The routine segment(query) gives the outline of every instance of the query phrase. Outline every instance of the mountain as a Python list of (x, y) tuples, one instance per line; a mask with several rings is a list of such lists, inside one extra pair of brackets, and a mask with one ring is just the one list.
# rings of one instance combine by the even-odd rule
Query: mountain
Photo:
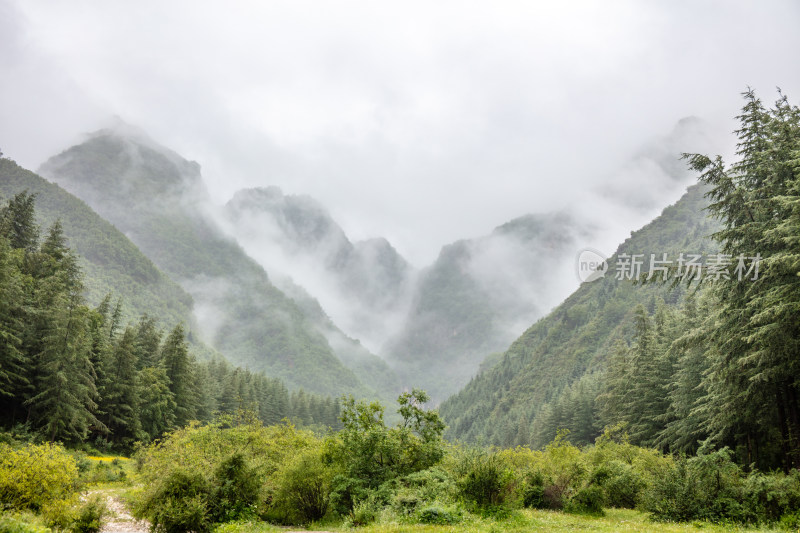
[(324, 207), (311, 197), (303, 195), (284, 195), (280, 188), (274, 187), (239, 190), (226, 205), (224, 213), (231, 232), (246, 251), (271, 273), (282, 273), (314, 295), (335, 323), (350, 335), (360, 339), (376, 351), (396, 330), (396, 325), (407, 310), (414, 270), (386, 239), (378, 238), (353, 243)]
[(587, 232), (571, 217), (562, 213), (521, 216), (498, 227), (489, 236), (459, 241), (443, 248), (434, 264), (421, 273), (404, 329), (386, 347), (387, 358), (407, 385), (415, 384), (428, 390), (434, 399), (441, 400), (462, 388), (477, 371), (481, 362), (490, 354), (504, 349), (537, 318), (546, 313), (551, 305), (561, 299), (567, 288), (577, 283), (572, 272), (558, 267), (571, 259), (578, 245), (578, 238)]
[(195, 321), (192, 316), (193, 298), (152, 263), (124, 234), (94, 211), (85, 203), (57, 185), (18, 165), (10, 159), (0, 159), (0, 197), (7, 199), (23, 191), (36, 195), (37, 222), (44, 229), (60, 219), (68, 244), (78, 252), (81, 266), (85, 274), (88, 303), (96, 306), (108, 294), (122, 298), (129, 319), (145, 314), (157, 319), (163, 327), (173, 328), (176, 323), (182, 322), (192, 329)]
[(706, 237), (715, 231), (716, 225), (703, 211), (707, 204), (702, 186), (695, 185), (675, 204), (665, 209), (659, 217), (631, 235), (608, 261), (610, 268), (604, 277), (583, 284), (559, 306), (532, 326), (506, 350), (495, 365), (478, 375), (462, 390), (442, 404), (440, 410), (449, 425), (450, 438), (501, 445), (514, 445), (514, 434), (535, 432), (537, 417), (545, 403), (554, 401), (561, 392), (584, 377), (603, 370), (614, 342), (631, 337), (632, 317), (637, 304), (641, 304), (652, 310), (658, 297), (670, 304), (676, 304), (687, 290), (682, 284), (676, 287), (669, 284), (635, 284), (628, 280), (618, 280), (614, 270), (620, 254), (667, 254), (673, 259), (680, 253), (713, 253), (717, 247)]
[(333, 349), (296, 302), (273, 285), (264, 269), (218, 226), (207, 212), (208, 198), (197, 163), (188, 161), (139, 133), (124, 129), (100, 131), (44, 163), (39, 172), (85, 201), (123, 232), (160, 268), (193, 297), (199, 329), (205, 340), (235, 363), (285, 380), (289, 386), (302, 387), (311, 392), (333, 395), (350, 393), (360, 396), (375, 396), (375, 392), (361, 382), (334, 354)]

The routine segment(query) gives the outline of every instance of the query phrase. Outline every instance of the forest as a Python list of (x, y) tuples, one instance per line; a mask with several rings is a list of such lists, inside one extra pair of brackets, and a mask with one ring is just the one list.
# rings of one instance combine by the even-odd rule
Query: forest
[[(701, 252), (732, 267), (726, 275), (707, 263), (695, 279), (674, 267), (636, 283), (622, 279), (585, 284), (561, 306), (535, 324), (501, 356), (438, 409), (429, 407), (429, 395), (414, 387), (398, 395), (396, 411), (377, 401), (347, 395), (337, 398), (288, 389), (280, 379), (232, 365), (219, 357), (194, 357), (181, 322), (165, 331), (147, 314), (126, 323), (125, 301), (108, 294), (96, 307), (86, 303), (85, 276), (58, 220), (42, 232), (36, 222), (36, 194), (16, 193), (0, 210), (0, 504), (0, 531), (99, 531), (113, 515), (107, 502), (120, 500), (154, 532), (271, 531), (287, 525), (372, 531), (439, 530), (565, 530), (598, 527), (616, 530), (626, 521), (641, 529), (800, 529), (800, 147), (800, 110), (782, 94), (769, 108), (750, 90), (738, 120), (736, 162), (700, 154), (682, 156), (700, 179), (681, 203), (632, 236), (609, 261), (618, 261), (634, 244), (669, 245), (676, 251)], [(760, 260), (741, 277), (732, 273), (738, 257)]]

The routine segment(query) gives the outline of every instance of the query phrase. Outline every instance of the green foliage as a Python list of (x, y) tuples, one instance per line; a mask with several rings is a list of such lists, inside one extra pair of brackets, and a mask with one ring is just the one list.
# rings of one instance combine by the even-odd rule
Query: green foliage
[(358, 502), (366, 500), (368, 496), (368, 492), (364, 482), (358, 479), (348, 477), (339, 473), (331, 479), (330, 503), (331, 509), (340, 516), (347, 516), (355, 507)]
[(86, 204), (60, 187), (21, 167), (7, 159), (0, 159), (0, 195), (9, 198), (26, 191), (37, 201), (36, 224), (47, 228), (59, 219), (62, 223), (65, 234), (80, 258), (80, 264), (86, 274), (88, 299), (94, 305), (99, 304), (106, 295), (112, 292), (121, 296), (127, 304), (130, 314), (127, 318), (147, 313), (157, 317), (164, 325), (190, 319), (191, 297), (155, 267), (124, 234), (89, 208)]
[(170, 473), (165, 475), (154, 488), (148, 491), (147, 495), (136, 503), (134, 510), (136, 516), (150, 520), (153, 530), (168, 533), (183, 533), (189, 531), (201, 533), (211, 530), (210, 508), (212, 487), (200, 472), (190, 472), (180, 469), (173, 469)]
[(102, 528), (105, 517), (108, 515), (109, 511), (104, 500), (98, 496), (94, 496), (82, 503), (77, 512), (74, 520), (69, 529), (74, 533), (98, 533)]
[(354, 526), (364, 526), (370, 524), (376, 520), (380, 511), (379, 504), (374, 498), (368, 498), (356, 503), (348, 517), (348, 522)]
[(410, 474), (402, 478), (398, 478), (392, 488), (393, 495), (390, 502), (393, 510), (401, 516), (410, 516), (427, 506), (436, 506), (443, 502), (455, 501), (458, 494), (458, 488), (452, 473), (449, 469), (437, 466), (426, 470)]
[(214, 475), (215, 488), (213, 493), (211, 514), (215, 522), (224, 522), (246, 518), (254, 516), (260, 494), (260, 484), (255, 471), (248, 466), (247, 461), (241, 453), (235, 453), (228, 458), (221, 462)]
[(25, 517), (17, 516), (8, 513), (0, 514), (0, 533), (48, 533), (52, 532), (49, 528), (42, 524), (37, 523), (30, 519), (26, 519)]
[(783, 521), (784, 517), (795, 515), (795, 521), (797, 517), (796, 510), (800, 508), (800, 470), (793, 470), (790, 474), (778, 473), (766, 474), (758, 472), (751, 473), (746, 479), (744, 489), (746, 496), (746, 503), (753, 514), (761, 521), (770, 522)]
[(635, 469), (632, 465), (616, 460), (612, 460), (598, 466), (592, 473), (590, 482), (604, 491), (604, 505), (612, 507), (634, 509), (639, 501), (640, 494), (646, 486), (646, 480)]
[(595, 485), (589, 485), (579, 489), (570, 499), (564, 508), (566, 512), (582, 514), (603, 515), (604, 495), (603, 489)]
[(85, 460), (88, 465), (85, 471), (81, 471), (81, 480), (88, 484), (117, 482), (128, 480), (128, 475), (122, 464), (103, 461), (93, 461)]
[(332, 478), (332, 470), (323, 463), (322, 450), (317, 448), (311, 448), (299, 454), (286, 464), (277, 474), (277, 487), (274, 497), (273, 504), (285, 520), (292, 523), (307, 523), (319, 520), (325, 516), (329, 506)]
[(45, 443), (38, 445), (30, 444), (17, 448), (4, 444), (0, 444), (0, 504), (6, 509), (22, 510), (27, 509), (37, 511), (49, 505), (70, 499), (77, 491), (79, 482), (78, 471), (75, 461), (60, 445)]
[(545, 479), (541, 472), (535, 472), (527, 475), (522, 491), (522, 498), (523, 506), (527, 508), (540, 509), (545, 509), (549, 507), (547, 499), (545, 497)]
[(357, 402), (351, 397), (344, 400), (341, 417), (343, 427), (336, 438), (328, 439), (326, 456), (342, 470), (343, 477), (336, 481), (334, 505), (337, 509), (346, 503), (355, 505), (354, 492), (359, 490), (360, 482), (366, 489), (375, 489), (387, 481), (429, 468), (439, 462), (445, 453), (442, 437), (444, 426), (436, 410), (424, 410), (423, 405), (429, 399), (424, 392), (415, 389), (410, 393), (404, 393), (398, 399), (402, 421), (394, 428), (387, 427), (383, 418), (383, 406), (376, 402)]
[(457, 524), (463, 519), (459, 512), (438, 506), (430, 506), (424, 508), (419, 511), (417, 517), (418, 521), (424, 524), (449, 525)]
[(508, 466), (500, 455), (476, 449), (468, 449), (463, 454), (458, 463), (456, 470), (458, 481), (459, 494), (463, 499), (479, 509), (494, 506), (500, 506), (505, 503), (509, 492), (509, 480), (510, 474)]
[(698, 519), (717, 521), (721, 520), (746, 521), (750, 518), (743, 503), (743, 475), (741, 469), (731, 460), (731, 453), (727, 448), (709, 453), (702, 450), (698, 456), (688, 459), (678, 459), (673, 467), (663, 477), (655, 479), (652, 486), (645, 499), (645, 506), (653, 515), (655, 519), (682, 521)]

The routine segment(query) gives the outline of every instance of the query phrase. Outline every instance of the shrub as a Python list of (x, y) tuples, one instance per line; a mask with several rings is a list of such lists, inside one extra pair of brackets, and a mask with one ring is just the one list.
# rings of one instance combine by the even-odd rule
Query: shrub
[(49, 528), (65, 531), (69, 529), (76, 519), (79, 502), (77, 495), (64, 499), (55, 499), (48, 502), (41, 507), (40, 514)]
[(438, 506), (429, 506), (419, 511), (418, 516), (418, 521), (425, 524), (450, 525), (455, 524), (461, 521), (461, 517), (460, 513), (451, 511), (445, 508)]
[(349, 520), (353, 526), (365, 526), (375, 521), (380, 510), (378, 504), (371, 498), (367, 498), (367, 499), (360, 501), (355, 504)]
[(726, 520), (740, 522), (752, 521), (755, 517), (743, 503), (745, 498), (741, 470), (731, 459), (732, 452), (726, 448), (710, 453), (703, 445), (696, 456), (689, 459), (681, 458), (661, 478), (655, 478), (645, 498), (645, 508), (652, 513), (654, 520), (687, 521), (696, 519), (714, 521)]
[(353, 511), (357, 502), (366, 499), (368, 494), (364, 482), (358, 479), (347, 477), (343, 475), (335, 475), (331, 482), (331, 489), (329, 502), (332, 509), (341, 516), (347, 516)]
[(14, 448), (5, 444), (0, 444), (0, 504), (7, 509), (28, 509), (37, 511), (57, 500), (67, 500), (78, 492), (78, 470), (75, 460), (59, 445), (47, 443), (39, 445), (29, 444), (20, 448)]
[(330, 500), (331, 484), (331, 470), (322, 463), (319, 450), (311, 449), (294, 458), (278, 475), (274, 505), (284, 515), (284, 520), (294, 523), (306, 523), (321, 519), (327, 512)]
[(522, 499), (524, 507), (536, 509), (545, 509), (550, 507), (545, 497), (545, 490), (544, 486), (545, 482), (544, 477), (540, 472), (535, 472), (527, 476), (526, 483), (523, 488), (522, 493)]
[(386, 503), (391, 503), (393, 510), (403, 516), (410, 516), (423, 506), (434, 502), (453, 501), (458, 493), (456, 485), (450, 474), (440, 467), (434, 467), (430, 469), (414, 473), (399, 479), (392, 483), (386, 483), (380, 487), (379, 492), (386, 492), (389, 496)]
[(144, 518), (149, 519), (154, 530), (166, 533), (182, 533), (188, 531), (202, 533), (210, 530), (211, 523), (209, 505), (211, 488), (205, 478), (200, 473), (189, 473), (182, 470), (175, 470), (168, 475), (151, 491), (134, 506), (134, 515), (138, 518)]
[(589, 485), (578, 490), (566, 504), (565, 509), (567, 512), (574, 513), (598, 515), (603, 515), (604, 494), (602, 489), (595, 485)]
[(254, 516), (260, 490), (260, 484), (255, 473), (248, 465), (243, 455), (239, 453), (235, 453), (221, 463), (217, 468), (215, 474), (215, 487), (213, 492), (211, 513), (214, 522), (224, 522), (236, 520), (242, 518), (250, 518)]
[(782, 516), (780, 520), (780, 524), (783, 528), (788, 530), (795, 531), (800, 530), (800, 510), (795, 512), (786, 514)]
[(591, 483), (601, 487), (603, 491), (606, 505), (612, 507), (634, 509), (637, 503), (641, 492), (646, 487), (646, 482), (634, 469), (631, 465), (616, 460), (612, 460), (597, 467), (591, 475)]
[(503, 460), (496, 454), (491, 454), (478, 450), (467, 450), (457, 467), (459, 475), (458, 486), (461, 497), (479, 508), (504, 504), (507, 494), (507, 485), (510, 475)]
[(788, 475), (782, 473), (766, 474), (756, 472), (750, 474), (746, 480), (744, 489), (750, 511), (759, 521), (776, 522), (786, 515), (790, 515), (800, 508), (800, 471), (794, 470)]
[(69, 529), (75, 533), (96, 533), (101, 530), (104, 520), (108, 513), (108, 509), (105, 502), (99, 496), (95, 496), (82, 503), (78, 510), (75, 518)]

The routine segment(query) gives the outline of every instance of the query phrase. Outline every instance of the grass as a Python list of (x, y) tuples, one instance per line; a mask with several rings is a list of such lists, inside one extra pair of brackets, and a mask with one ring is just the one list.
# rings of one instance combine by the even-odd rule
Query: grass
[[(508, 519), (499, 521), (471, 516), (459, 524), (446, 526), (385, 522), (352, 529), (327, 523), (317, 525), (313, 524), (307, 530), (342, 531), (357, 531), (361, 533), (462, 533), (495, 533), (539, 531), (556, 532), (590, 531), (595, 532), (679, 533), (700, 531), (705, 532), (772, 532), (785, 531), (771, 528), (749, 528), (732, 525), (722, 525), (700, 522), (683, 524), (669, 523), (658, 523), (650, 521), (645, 513), (633, 510), (607, 509), (604, 517), (576, 515), (553, 511), (537, 511), (527, 510), (515, 511)], [(214, 533), (269, 533), (287, 530), (286, 529), (261, 522), (227, 523), (218, 527)]]

